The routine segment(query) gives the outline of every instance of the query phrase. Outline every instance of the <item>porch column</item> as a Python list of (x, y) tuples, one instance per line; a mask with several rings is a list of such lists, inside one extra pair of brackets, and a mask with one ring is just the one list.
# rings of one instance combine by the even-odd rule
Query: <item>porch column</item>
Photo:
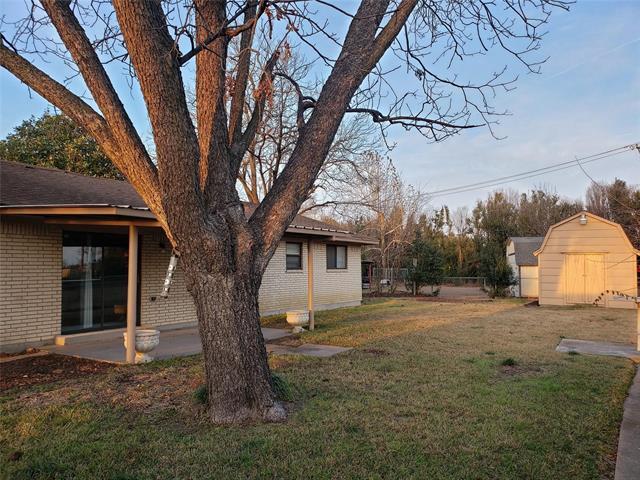
[(134, 225), (129, 225), (128, 266), (128, 277), (127, 308), (127, 331), (126, 354), (126, 362), (131, 364), (135, 363), (135, 340), (137, 308), (137, 283), (138, 249), (138, 227)]
[(314, 264), (313, 249), (313, 243), (309, 238), (307, 245), (308, 254), (307, 265), (308, 278), (307, 301), (307, 306), (309, 314), (309, 330), (314, 330), (314, 295), (313, 268)]

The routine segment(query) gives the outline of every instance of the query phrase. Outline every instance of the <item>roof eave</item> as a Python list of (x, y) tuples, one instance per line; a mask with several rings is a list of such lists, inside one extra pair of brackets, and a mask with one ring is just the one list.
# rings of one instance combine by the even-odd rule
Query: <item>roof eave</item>
[[(155, 215), (146, 207), (139, 207), (127, 205), (95, 204), (52, 204), (48, 205), (0, 205), (0, 215), (13, 215), (56, 216), (101, 217), (105, 216), (114, 217), (123, 217), (135, 219), (156, 219)], [(292, 225), (286, 229), (286, 233), (321, 237), (329, 241), (368, 245), (376, 245), (379, 243), (372, 239), (352, 237), (350, 232), (325, 228)]]
[(149, 219), (155, 219), (155, 215), (146, 207), (138, 207), (126, 205), (93, 204), (73, 205), (53, 205), (4, 205), (0, 206), (0, 214), (7, 215), (37, 215), (41, 216), (54, 215), (91, 216), (118, 216)]

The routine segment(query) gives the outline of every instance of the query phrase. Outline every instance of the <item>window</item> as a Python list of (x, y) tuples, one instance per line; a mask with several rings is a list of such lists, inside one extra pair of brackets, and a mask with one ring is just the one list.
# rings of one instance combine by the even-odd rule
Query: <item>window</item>
[(85, 330), (95, 330), (124, 327), (126, 323), (128, 256), (128, 239), (126, 235), (94, 233), (69, 231), (63, 233), (61, 329), (63, 334), (79, 332)]
[(343, 245), (327, 245), (327, 269), (347, 269), (347, 247)]
[(286, 242), (286, 270), (302, 270), (302, 243), (296, 243)]

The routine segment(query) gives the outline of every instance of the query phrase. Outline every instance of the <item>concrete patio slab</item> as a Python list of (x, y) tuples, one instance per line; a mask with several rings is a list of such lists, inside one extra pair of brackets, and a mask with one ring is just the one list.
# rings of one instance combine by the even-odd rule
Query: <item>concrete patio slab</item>
[[(41, 348), (48, 352), (85, 358), (113, 363), (124, 363), (125, 357), (125, 351), (121, 332), (108, 332), (110, 334), (88, 341), (85, 336), (84, 341), (72, 341), (62, 345), (52, 345)], [(202, 350), (198, 329), (194, 327), (161, 331), (159, 347), (153, 352), (155, 359), (166, 359), (176, 357), (200, 354)], [(292, 335), (289, 330), (270, 328), (263, 328), (262, 332), (267, 346), (267, 351), (279, 354), (292, 354), (325, 357), (331, 356), (350, 349), (338, 347), (319, 345), (303, 345), (299, 347), (294, 347), (279, 345), (272, 345), (268, 342)]]
[[(640, 480), (640, 369), (636, 369), (635, 377), (624, 404), (623, 417), (620, 430), (614, 480)], [(614, 356), (628, 358), (636, 363), (640, 363), (640, 353), (634, 345), (569, 339), (563, 339), (555, 350), (559, 352), (575, 352), (592, 355)]]
[(572, 339), (562, 339), (558, 345), (555, 351), (567, 353), (571, 351), (584, 354), (595, 355), (614, 356), (628, 358), (640, 364), (640, 352), (636, 350), (635, 345), (616, 343), (602, 342), (582, 340)]

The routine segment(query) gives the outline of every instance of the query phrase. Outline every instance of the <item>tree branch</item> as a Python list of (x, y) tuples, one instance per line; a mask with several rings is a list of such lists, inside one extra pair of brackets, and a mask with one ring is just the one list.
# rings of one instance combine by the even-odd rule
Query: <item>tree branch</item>
[(68, 116), (96, 139), (99, 144), (110, 158), (119, 156), (120, 151), (109, 127), (103, 117), (94, 110), (84, 101), (61, 84), (54, 80), (45, 73), (6, 46), (4, 40), (0, 44), (0, 65), (7, 70), (49, 102), (59, 108)]
[(253, 18), (243, 24), (236, 27), (229, 26), (242, 15), (246, 10), (251, 8), (254, 2), (250, 1), (241, 9), (236, 12), (232, 17), (225, 21), (221, 27), (215, 31), (210, 33), (204, 38), (190, 51), (179, 57), (178, 62), (181, 67), (192, 58), (207, 48), (212, 43), (221, 37), (232, 38), (248, 30), (253, 29), (258, 19), (264, 12), (266, 8), (266, 2), (261, 0), (261, 7)]
[(215, 225), (201, 220), (206, 217), (201, 195), (197, 172), (199, 155), (197, 139), (188, 108), (181, 73), (173, 40), (169, 34), (161, 4), (157, 2), (114, 0), (113, 5), (147, 108), (154, 136), (159, 168), (159, 178), (162, 194), (162, 203), (171, 229), (179, 243), (194, 232), (188, 225), (199, 225), (201, 229), (215, 230)]
[(308, 121), (300, 131), (297, 143), (286, 166), (252, 216), (249, 222), (254, 237), (259, 243), (260, 253), (257, 259), (260, 268), (264, 269), (284, 231), (308, 195), (327, 155), (332, 142), (351, 99), (373, 66), (369, 50), (391, 0), (363, 0), (350, 24), (341, 52), (320, 94), (317, 104)]
[[(229, 117), (229, 140), (232, 145), (238, 142), (242, 134), (242, 128), (243, 112), (245, 104), (245, 98), (251, 63), (251, 50), (255, 28), (255, 18), (257, 14), (257, 8), (258, 2), (254, 0), (247, 0), (244, 15), (244, 24), (254, 21), (252, 27), (243, 31), (241, 35), (239, 56), (236, 67), (237, 73), (235, 78)], [(261, 8), (264, 8), (265, 1), (261, 1)]]
[[(227, 115), (225, 105), (226, 78), (228, 38), (220, 37), (208, 44), (208, 48), (196, 57), (196, 98), (198, 133), (198, 138), (200, 151), (199, 180), (205, 203), (209, 205), (212, 199), (212, 192), (232, 189), (235, 181), (231, 174), (228, 138)], [(210, 31), (219, 29), (226, 21), (224, 2), (215, 2), (208, 0), (198, 0), (196, 4), (196, 38), (201, 42), (208, 36)]]
[(42, 5), (72, 56), (83, 78), (106, 121), (118, 146), (119, 154), (110, 158), (137, 190), (162, 224), (166, 222), (163, 208), (161, 207), (157, 170), (131, 121), (85, 32), (69, 7), (69, 2), (56, 0), (43, 0)]
[(253, 112), (245, 130), (232, 145), (231, 150), (231, 155), (232, 163), (231, 168), (233, 172), (237, 173), (244, 155), (255, 137), (263, 116), (266, 100), (271, 93), (271, 83), (273, 79), (273, 70), (279, 57), (279, 53), (277, 49), (272, 54), (266, 64), (260, 79), (256, 93), (256, 100)]

